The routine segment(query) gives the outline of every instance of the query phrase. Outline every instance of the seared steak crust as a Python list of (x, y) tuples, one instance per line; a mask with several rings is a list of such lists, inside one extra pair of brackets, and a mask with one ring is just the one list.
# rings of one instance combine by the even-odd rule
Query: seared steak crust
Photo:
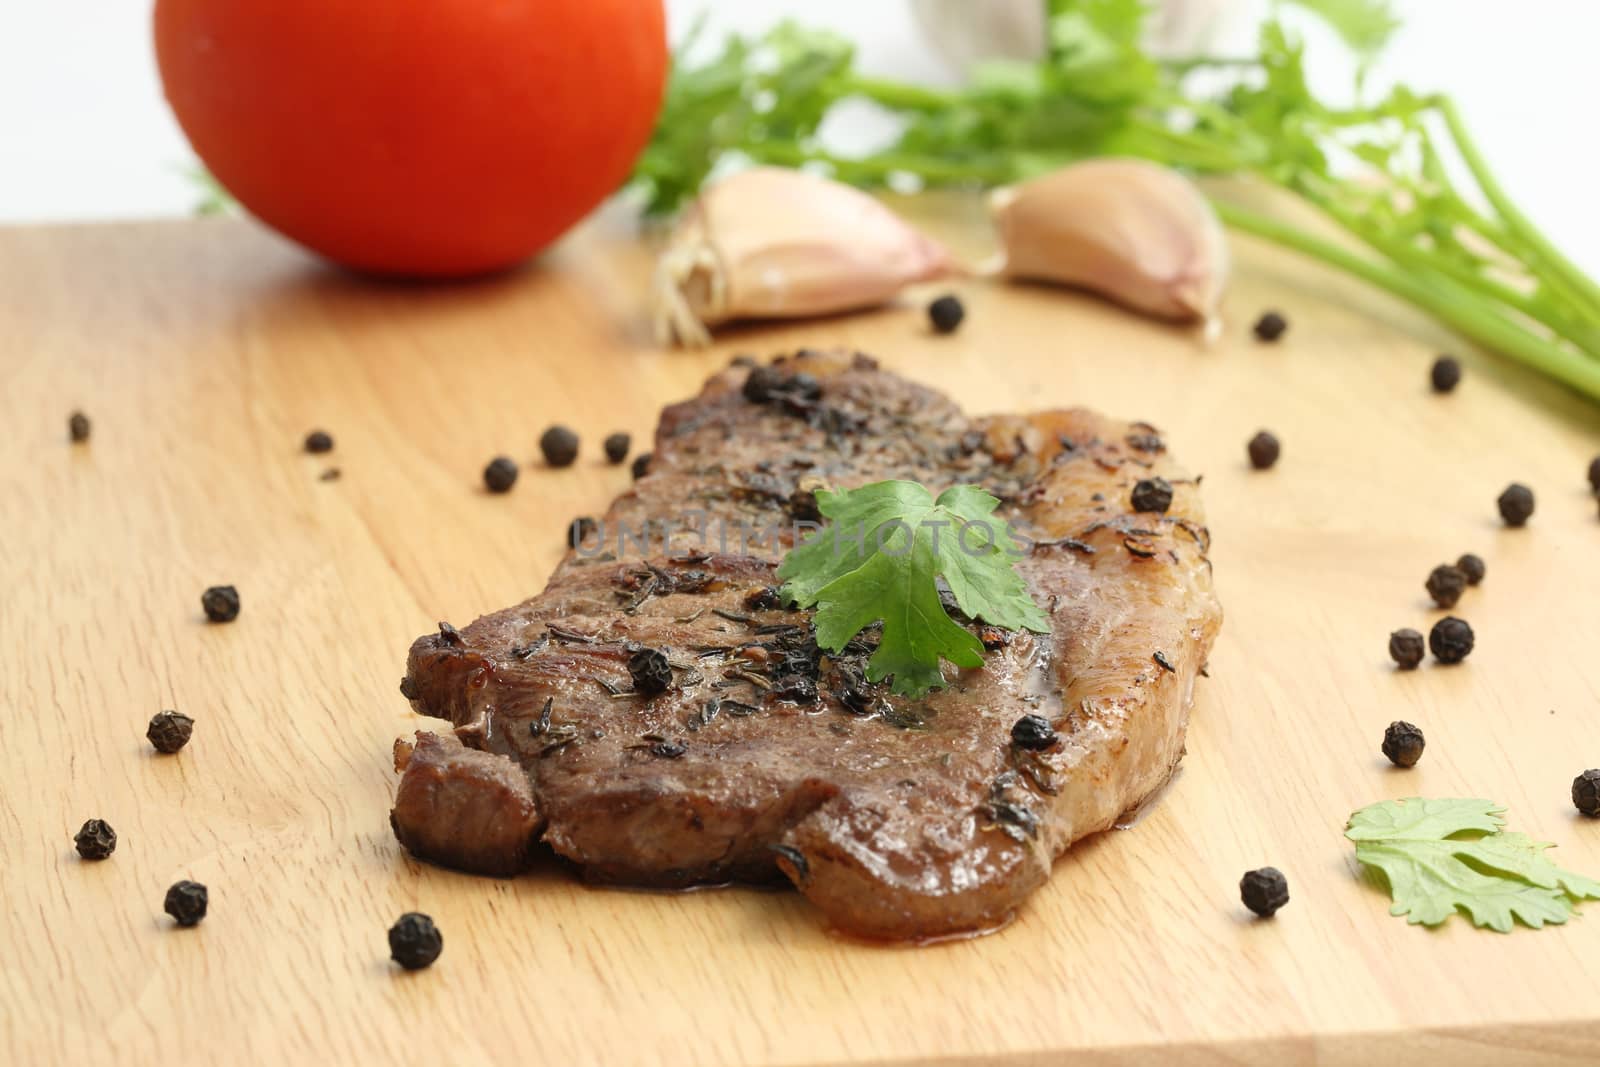
[[(1073, 840), (1107, 828), (1165, 783), (1180, 757), (1193, 687), (1220, 622), (1196, 484), (1174, 467), (1153, 427), (1115, 422), (1081, 410), (969, 420), (945, 397), (881, 370), (867, 357), (804, 352), (755, 373), (735, 366), (711, 379), (699, 397), (664, 411), (649, 474), (614, 502), (601, 527), (606, 541), (569, 553), (541, 595), (457, 631), (447, 626), (414, 642), (402, 690), (420, 713), (449, 721), (463, 747), (422, 735), (403, 776), (393, 819), (398, 838), (417, 855), (464, 869), (505, 875), (523, 866), (539, 842), (579, 865), (589, 879), (659, 886), (788, 878), (844, 932), (908, 940), (990, 928), (1005, 922)], [(888, 478), (988, 487), (1035, 544), (1017, 566), (1053, 626), (1048, 636), (973, 628), (990, 650), (981, 669), (944, 668), (948, 688), (911, 702), (863, 679), (870, 632), (837, 656), (816, 650), (806, 613), (784, 609), (772, 594), (775, 567), (793, 539), (746, 544), (737, 531), (814, 518), (814, 486), (853, 486)], [(643, 648), (665, 654), (673, 684), (658, 695), (637, 692), (630, 663)], [(1060, 740), (1042, 753), (1013, 747), (1010, 728), (1025, 713), (1049, 719)], [(1175, 487), (1167, 513), (1134, 513), (1129, 496), (1138, 480), (1161, 475)], [(639, 532), (648, 519), (659, 525), (646, 544), (619, 531)]]

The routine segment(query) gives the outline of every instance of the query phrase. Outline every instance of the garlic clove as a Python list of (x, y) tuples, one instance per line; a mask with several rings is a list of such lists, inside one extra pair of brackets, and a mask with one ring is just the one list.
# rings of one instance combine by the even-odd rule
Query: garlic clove
[(1006, 277), (1057, 282), (1092, 290), (1147, 315), (1182, 321), (1205, 320), (1213, 330), (1229, 270), (1228, 246), (1220, 223), (1210, 203), (1191, 182), (1171, 169), (1135, 159), (1098, 159), (1071, 165), (1061, 170), (993, 193), (989, 202), (1003, 251), (995, 270)]
[(736, 319), (809, 317), (880, 305), (894, 298), (906, 285), (950, 275), (956, 268), (944, 247), (921, 234), (872, 197), (853, 188), (813, 174), (765, 166), (737, 173), (707, 188), (685, 214), (658, 264), (656, 278), (657, 332), (662, 340), (704, 345), (709, 339), (708, 327)]

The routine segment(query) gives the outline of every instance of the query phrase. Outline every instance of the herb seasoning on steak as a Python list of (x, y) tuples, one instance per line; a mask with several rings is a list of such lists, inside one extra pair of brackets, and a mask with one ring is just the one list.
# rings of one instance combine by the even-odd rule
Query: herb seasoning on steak
[(646, 648), (638, 651), (628, 660), (628, 669), (632, 678), (634, 691), (647, 696), (653, 696), (664, 692), (672, 686), (672, 672), (664, 654), (654, 649)]
[(1158, 476), (1139, 481), (1135, 486), (1130, 497), (1133, 509), (1138, 512), (1151, 512), (1164, 513), (1170, 508), (1173, 498), (1173, 488), (1167, 480)]
[[(668, 887), (788, 878), (842, 931), (882, 938), (921, 938), (998, 927), (1048, 878), (1054, 858), (1080, 837), (1106, 829), (1165, 784), (1180, 758), (1195, 679), (1219, 625), (1197, 492), (1186, 492), (1163, 513), (1135, 514), (1128, 506), (1127, 437), (1141, 428), (1079, 410), (970, 419), (946, 398), (844, 353), (803, 353), (772, 367), (728, 367), (697, 398), (665, 409), (649, 469), (600, 518), (608, 532), (666, 523), (695, 508), (703, 535), (675, 526), (646, 545), (607, 538), (615, 553), (566, 556), (541, 595), (463, 627), (451, 642), (431, 633), (412, 644), (404, 691), (417, 711), (446, 722), (395, 746), (401, 777), (391, 821), (399, 840), (417, 856), (469, 871), (513, 875), (549, 850), (571, 861), (592, 881)], [(1014, 633), (985, 653), (982, 668), (945, 668), (946, 687), (911, 701), (864, 677), (880, 633), (870, 627), (838, 654), (817, 649), (809, 613), (784, 607), (774, 570), (793, 542), (786, 505), (806, 478), (844, 488), (899, 477), (938, 491), (959, 484), (982, 484), (1004, 500), (995, 518), (1027, 528), (1033, 545), (1015, 568), (1050, 620), (1050, 634)], [(1012, 727), (1029, 714), (1055, 724), (1059, 742), (1039, 751), (1016, 746)], [(1185, 478), (1170, 452), (1139, 452), (1141, 477)], [(1123, 551), (1124, 538), (1137, 538), (1149, 556)], [(977, 638), (983, 627), (952, 615)], [(1159, 648), (1171, 670), (1151, 662)]]
[(1018, 748), (1033, 751), (1041, 751), (1049, 748), (1057, 742), (1057, 733), (1046, 719), (1038, 715), (1030, 714), (1022, 717), (1013, 725), (1011, 732), (1012, 741)]

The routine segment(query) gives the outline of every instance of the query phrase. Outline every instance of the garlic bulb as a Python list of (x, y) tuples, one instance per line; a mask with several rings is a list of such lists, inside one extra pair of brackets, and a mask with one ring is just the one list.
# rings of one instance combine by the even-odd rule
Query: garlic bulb
[(801, 318), (869, 307), (890, 301), (908, 284), (945, 276), (954, 270), (949, 254), (866, 193), (816, 175), (782, 168), (764, 167), (736, 173), (707, 188), (685, 214), (657, 267), (657, 334), (664, 342), (707, 343), (709, 326), (744, 318)]
[(1228, 247), (1213, 207), (1192, 183), (1171, 169), (1135, 159), (1098, 159), (1075, 164), (1054, 173), (991, 193), (990, 205), (1003, 250), (994, 271), (1007, 277), (1059, 282), (1092, 290), (1148, 315), (1175, 320), (1205, 320), (1214, 327), (1229, 268)]

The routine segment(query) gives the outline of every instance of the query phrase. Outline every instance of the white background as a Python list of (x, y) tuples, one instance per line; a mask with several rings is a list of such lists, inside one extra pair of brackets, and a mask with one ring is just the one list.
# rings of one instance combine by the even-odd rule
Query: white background
[[(150, 0), (0, 0), (0, 222), (73, 220), (184, 215), (196, 202), (195, 188), (183, 173), (193, 160), (162, 99), (150, 45)], [(1600, 273), (1600, 211), (1595, 210), (1600, 164), (1600, 124), (1594, 116), (1600, 81), (1600, 1), (1577, 0), (1394, 0), (1407, 26), (1375, 72), (1375, 83), (1403, 80), (1417, 88), (1453, 93), (1511, 196), (1593, 273)], [(919, 35), (904, 0), (667, 0), (675, 38), (701, 8), (715, 7), (715, 24), (757, 30), (786, 15), (840, 30), (859, 43), (864, 66), (877, 73), (929, 79), (949, 78)], [(1346, 71), (1323, 59), (1335, 53), (1321, 37), (1310, 37), (1319, 85), (1331, 91), (1344, 84)], [(1249, 40), (1243, 26), (1229, 41)], [(1239, 0), (1247, 9), (1266, 0)]]

